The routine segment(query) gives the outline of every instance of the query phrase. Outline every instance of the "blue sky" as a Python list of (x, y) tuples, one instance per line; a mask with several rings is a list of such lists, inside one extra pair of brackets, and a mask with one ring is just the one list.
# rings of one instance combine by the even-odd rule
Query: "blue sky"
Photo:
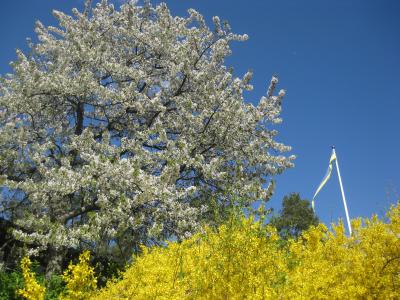
[[(201, 12), (211, 24), (211, 16), (217, 15), (231, 24), (234, 32), (247, 34), (251, 37), (247, 42), (233, 44), (233, 55), (227, 59), (227, 64), (233, 66), (236, 74), (242, 76), (249, 68), (254, 71), (254, 91), (246, 95), (246, 100), (255, 103), (265, 93), (271, 74), (278, 74), (281, 88), (286, 88), (287, 94), (284, 100), (283, 124), (279, 126), (279, 140), (294, 147), (292, 153), (297, 155), (296, 167), (277, 177), (277, 190), (270, 203), (272, 207), (278, 209), (283, 196), (291, 192), (299, 192), (302, 197), (310, 199), (326, 171), (332, 144), (336, 145), (346, 196), (351, 217), (368, 216), (374, 213), (381, 215), (400, 198), (400, 133), (400, 20), (400, 0), (334, 0), (284, 0), (276, 1), (264, 0), (231, 1), (225, 0), (176, 0), (166, 2), (174, 15), (186, 15), (186, 10), (192, 7)], [(51, 13), (52, 8), (70, 12), (72, 7), (82, 7), (82, 1), (40, 0), (33, 1), (3, 0), (0, 12), (0, 74), (10, 72), (9, 62), (15, 59), (15, 48), (26, 49), (26, 37), (34, 37), (33, 26), (37, 19), (48, 25), (55, 23)], [(326, 224), (345, 217), (337, 177), (335, 171), (316, 201), (316, 212)]]

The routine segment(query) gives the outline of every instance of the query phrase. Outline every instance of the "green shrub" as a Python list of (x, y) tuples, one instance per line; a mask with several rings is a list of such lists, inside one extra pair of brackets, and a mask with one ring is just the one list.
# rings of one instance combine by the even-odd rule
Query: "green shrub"
[(7, 300), (20, 299), (18, 295), (17, 297), (16, 291), (21, 288), (22, 288), (23, 284), (22, 274), (20, 272), (14, 271), (13, 272), (1, 271), (0, 274), (0, 300)]
[(59, 299), (59, 295), (63, 292), (65, 288), (65, 284), (61, 276), (62, 275), (52, 275), (50, 279), (46, 281), (46, 291), (45, 300), (55, 300)]

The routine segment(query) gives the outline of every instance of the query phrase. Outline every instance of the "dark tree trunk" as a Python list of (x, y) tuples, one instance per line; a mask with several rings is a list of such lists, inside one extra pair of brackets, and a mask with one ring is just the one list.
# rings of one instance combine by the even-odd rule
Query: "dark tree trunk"
[(50, 245), (47, 251), (46, 264), (46, 268), (45, 273), (46, 279), (50, 279), (53, 274), (61, 274), (62, 270), (63, 263), (63, 259), (65, 256), (66, 252), (64, 248), (57, 249)]

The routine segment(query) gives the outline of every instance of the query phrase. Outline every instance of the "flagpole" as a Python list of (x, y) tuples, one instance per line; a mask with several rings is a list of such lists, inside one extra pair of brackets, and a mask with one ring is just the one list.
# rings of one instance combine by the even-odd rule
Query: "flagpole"
[(333, 152), (336, 158), (335, 160), (337, 172), (341, 190), (342, 198), (345, 210), (348, 227), (349, 233), (351, 236), (352, 232), (351, 225), (349, 215), (346, 201), (344, 191), (342, 182), (339, 168), (338, 159), (335, 151), (335, 147), (333, 145), (332, 150), (333, 148)]

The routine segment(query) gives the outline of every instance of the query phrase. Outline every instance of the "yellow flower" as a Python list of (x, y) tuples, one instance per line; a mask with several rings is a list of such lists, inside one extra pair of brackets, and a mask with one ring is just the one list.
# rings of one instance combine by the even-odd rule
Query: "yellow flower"
[(331, 231), (323, 224), (309, 229), (297, 240), (281, 241), (275, 229), (255, 221), (251, 218), (233, 219), (216, 230), (205, 228), (204, 232), (182, 242), (172, 242), (166, 247), (143, 248), (143, 253), (134, 258), (134, 262), (123, 274), (122, 280), (109, 282), (105, 288), (92, 295), (90, 299), (255, 299), (398, 299), (400, 287), (400, 205), (392, 208), (388, 215), (390, 222), (386, 223), (374, 217), (370, 220), (365, 220), (363, 228), (360, 219), (353, 221), (355, 229), (351, 237), (346, 236), (343, 224), (333, 225)]
[(95, 276), (93, 267), (89, 266), (90, 256), (90, 251), (84, 251), (79, 257), (79, 263), (75, 265), (71, 263), (66, 270), (62, 276), (66, 284), (67, 291), (61, 295), (61, 300), (80, 300), (87, 299), (95, 290), (97, 286), (97, 280)]
[(24, 288), (17, 291), (17, 294), (23, 297), (28, 300), (40, 300), (44, 299), (46, 289), (37, 282), (35, 278), (35, 274), (34, 273), (30, 271), (31, 263), (29, 257), (24, 257), (21, 261), (21, 265), (22, 273), (24, 281)]

